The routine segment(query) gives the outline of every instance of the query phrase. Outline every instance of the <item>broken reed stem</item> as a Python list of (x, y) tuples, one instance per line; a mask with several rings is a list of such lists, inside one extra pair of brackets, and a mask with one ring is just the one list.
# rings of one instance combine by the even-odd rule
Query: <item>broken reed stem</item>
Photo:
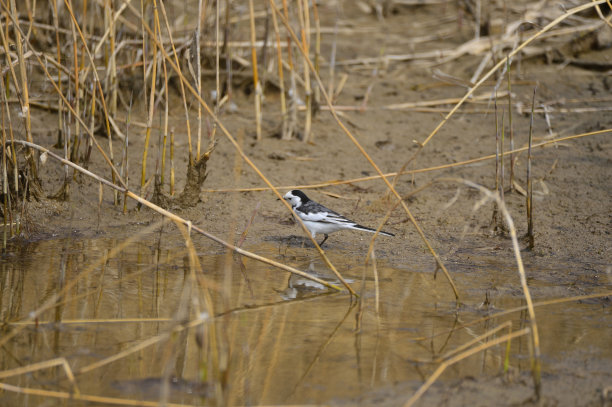
[(3, 204), (3, 238), (2, 253), (6, 252), (7, 240), (7, 235), (8, 225), (12, 222), (7, 223), (7, 217), (11, 218), (9, 210), (10, 206), (8, 199), (8, 178), (6, 150), (11, 147), (7, 144), (6, 130), (4, 124), (8, 122), (5, 118), (5, 105), (8, 111), (7, 96), (4, 87), (4, 81), (0, 81), (0, 90), (3, 102), (1, 108), (0, 107), (1, 113), (0, 115), (3, 125), (1, 126), (3, 148), (2, 149), (2, 182)]
[(380, 296), (379, 279), (376, 261), (375, 251), (373, 250), (372, 249), (371, 254), (372, 268), (373, 272), (375, 287), (375, 311), (377, 316), (379, 315), (380, 307)]
[[(128, 109), (126, 121), (126, 129), (124, 143), (124, 149), (121, 170), (120, 176), (125, 180), (126, 190), (129, 185), (129, 157), (128, 153), (129, 139), (129, 133), (130, 129), (131, 117), (133, 98), (133, 93), (130, 98), (130, 103)], [(124, 193), (123, 202), (123, 214), (127, 213), (127, 197)]]
[[(189, 165), (193, 165), (192, 143), (191, 136), (191, 131), (189, 117), (189, 112), (186, 95), (185, 88), (183, 82), (179, 80), (180, 84), (181, 98), (183, 102), (183, 106), (185, 113), (185, 123), (188, 143), (188, 147)], [(168, 37), (172, 50), (172, 54), (174, 57), (175, 64), (179, 72), (181, 71), (180, 67), (181, 65), (179, 61), (178, 56), (172, 35), (172, 34), (165, 9), (164, 2), (160, 0), (159, 4), (162, 15), (164, 19), (164, 23)], [(171, 186), (171, 191), (173, 191), (173, 183)], [(160, 36), (161, 34), (161, 28), (160, 30)]]
[(253, 0), (249, 0), (249, 12), (250, 30), (251, 52), (251, 58), (253, 77), (254, 90), (255, 108), (256, 130), (256, 138), (259, 142), (262, 138), (261, 129), (261, 114), (262, 116), (261, 107), (262, 91), (258, 75), (257, 61), (256, 42), (255, 20), (254, 13)]
[(501, 135), (500, 136), (500, 178), (499, 191), (502, 202), (504, 199), (504, 177), (505, 179), (504, 156), (505, 128), (504, 118), (505, 120), (505, 111), (502, 111), (500, 131)]
[[(62, 62), (61, 55), (61, 48), (59, 27), (58, 8), (57, 4), (58, 0), (52, 0), (52, 14), (53, 22), (55, 30), (56, 52), (57, 62), (60, 66)], [(61, 144), (60, 143), (60, 139), (63, 126), (62, 120), (64, 115), (58, 113), (58, 136), (57, 145)], [(61, 92), (63, 91), (62, 86), (62, 70), (58, 68), (58, 76), (57, 85)], [(60, 112), (63, 110), (62, 99), (58, 95), (58, 109)]]
[[(96, 108), (96, 93), (97, 89), (94, 83), (92, 87), (91, 104), (90, 121), (90, 125), (88, 131), (89, 134), (93, 135), (95, 130), (95, 126), (96, 118), (95, 120)], [(93, 144), (93, 139), (92, 141), (91, 137), (87, 139), (87, 149), (85, 154), (85, 158), (83, 164), (86, 169), (88, 166), (90, 156)], [(76, 176), (76, 170), (74, 174)]]
[(336, 3), (336, 9), (334, 21), (333, 37), (331, 47), (329, 63), (329, 74), (328, 93), (332, 99), (332, 102), (335, 102), (335, 68), (336, 62), (337, 46), (339, 18), (339, 3)]
[[(202, 77), (201, 54), (201, 49), (202, 19), (204, 18), (202, 4), (203, 6), (203, 0), (198, 0), (198, 8), (197, 25), (195, 35), (195, 43), (196, 47), (195, 52), (195, 60), (196, 76), (195, 80), (196, 88), (199, 96), (202, 97)], [(197, 110), (197, 123), (198, 123), (195, 161), (199, 160), (201, 148), (202, 122), (202, 107), (198, 103)], [(160, 43), (162, 39), (160, 36)]]
[[(215, 4), (215, 90), (216, 94), (215, 101), (215, 113), (218, 114), (220, 106), (221, 97), (220, 74), (220, 35), (219, 37), (220, 29), (220, 8), (219, 1), (216, 1)], [(216, 124), (213, 124), (213, 129), (212, 133), (214, 139), (216, 130)]]
[[(81, 92), (78, 57), (78, 47), (76, 31), (72, 22), (71, 24), (73, 59), (74, 79), (75, 89), (74, 96), (75, 110), (77, 115), (80, 115), (81, 99)], [(75, 120), (75, 132), (74, 139), (72, 143), (72, 150), (69, 144), (70, 140), (66, 143), (74, 162), (78, 163), (79, 158), (78, 155), (80, 136), (80, 122)]]
[[(511, 66), (511, 61), (510, 57), (507, 57), (506, 62), (507, 80), (508, 90), (507, 94), (508, 100), (508, 116), (509, 132), (510, 150), (512, 151), (514, 148), (514, 144), (512, 114), (512, 105), (511, 82), (511, 74), (510, 70)], [(514, 171), (515, 157), (511, 152), (510, 157), (510, 179), (509, 181), (510, 185), (509, 189), (511, 192), (514, 188)]]
[(151, 84), (149, 101), (149, 107), (143, 152), (141, 176), (141, 193), (143, 193), (146, 181), (146, 172), (147, 156), (153, 123), (154, 115), (157, 74), (157, 43), (158, 45), (157, 37), (159, 33), (158, 29), (159, 23), (157, 7), (154, 3), (153, 8), (154, 20), (153, 22), (154, 26), (150, 44), (151, 50)]
[(275, 34), (276, 43), (277, 61), (279, 80), (280, 107), (281, 111), (281, 140), (287, 140), (285, 132), (287, 128), (287, 111), (285, 91), (284, 78), (284, 73), (282, 59), (281, 40), (276, 13), (271, 13), (273, 22), (273, 26)]
[(160, 182), (162, 186), (164, 185), (165, 175), (166, 159), (166, 155), (168, 138), (168, 134), (164, 131), (162, 143), (161, 164), (161, 169)]
[[(496, 143), (495, 158), (495, 190), (499, 190), (499, 173), (500, 165), (499, 163), (500, 157), (499, 138), (500, 140), (499, 131), (498, 111), (497, 106), (497, 92), (495, 92), (494, 106), (495, 118), (495, 139)], [(494, 214), (494, 220), (496, 224), (496, 211)]]
[(528, 238), (528, 248), (533, 250), (534, 246), (533, 221), (533, 199), (532, 180), (531, 163), (532, 141), (532, 136), (534, 113), (535, 99), (537, 87), (536, 85), (533, 92), (532, 104), (530, 121), (529, 134), (527, 158), (527, 172), (526, 176), (527, 180), (526, 206), (527, 216), (528, 230), (527, 234)]
[(170, 195), (174, 197), (175, 189), (175, 176), (174, 155), (174, 145), (175, 147), (174, 138), (174, 132), (173, 128), (170, 132), (170, 187)]
[[(29, 89), (26, 62), (24, 56), (21, 28), (14, 25), (13, 30), (15, 37), (15, 46), (17, 50), (20, 77), (21, 81), (21, 111), (25, 120), (24, 127), (27, 142), (33, 142), (31, 127), (31, 119), (29, 95)], [(38, 178), (36, 160), (33, 154), (33, 151), (28, 151), (26, 157), (31, 173), (29, 178), (36, 182)], [(14, 24), (18, 21), (18, 11), (14, 0), (10, 0), (12, 14), (11, 18)], [(8, 51), (9, 47), (4, 49)]]
[[(228, 101), (232, 99), (233, 87), (232, 81), (233, 77), (232, 56), (232, 46), (230, 40), (231, 33), (230, 14), (230, 6), (231, 0), (225, 0), (225, 10), (224, 33), (224, 40), (223, 51), (225, 52), (226, 66), (226, 89)], [(217, 124), (214, 121), (215, 129)]]
[[(164, 113), (162, 137), (163, 138), (161, 147), (161, 161), (160, 170), (161, 174), (160, 179), (161, 186), (163, 189), (164, 181), (165, 165), (166, 151), (166, 147), (169, 125), (169, 83), (166, 62), (166, 60), (162, 58), (161, 63), (163, 68), (164, 82)], [(160, 34), (161, 36), (161, 29)]]
[[(290, 33), (287, 32), (286, 40), (287, 46), (287, 59), (290, 76), (290, 86), (289, 93), (290, 99), (288, 112), (286, 118), (283, 122), (283, 125), (281, 138), (284, 140), (288, 140), (292, 139), (297, 121), (297, 95), (296, 76), (292, 53), (292, 39)], [(289, 21), (289, 16), (287, 4), (287, 0), (282, 0), (283, 12), (286, 21)], [(274, 0), (269, 0), (271, 7), (273, 4)]]
[(115, 41), (116, 35), (115, 31), (116, 27), (114, 15), (114, 1), (107, 0), (105, 6), (105, 12), (107, 9), (108, 17), (105, 15), (105, 19), (108, 18), (109, 46), (109, 59), (108, 64), (109, 70), (108, 91), (110, 92), (109, 109), (111, 117), (116, 117), (117, 111), (118, 89), (116, 55), (115, 53), (116, 45)]
[(301, 47), (303, 63), (304, 77), (305, 108), (306, 106), (303, 142), (313, 143), (311, 132), (312, 120), (312, 92), (310, 79), (309, 54), (309, 42), (310, 26), (308, 0), (297, 0), (298, 6), (298, 19), (300, 28), (301, 40)]
[[(315, 24), (315, 47), (314, 66), (316, 74), (320, 76), (320, 65), (321, 43), (321, 36), (320, 21), (318, 11), (318, 7), (315, 0), (311, 3), (313, 10), (313, 16)], [(320, 103), (320, 89), (317, 85), (314, 89), (314, 108), (317, 108)], [(313, 114), (315, 113), (313, 110)]]

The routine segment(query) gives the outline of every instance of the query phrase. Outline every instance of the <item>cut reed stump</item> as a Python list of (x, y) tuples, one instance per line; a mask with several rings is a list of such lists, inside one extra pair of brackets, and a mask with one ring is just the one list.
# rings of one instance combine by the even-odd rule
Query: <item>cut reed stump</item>
[(151, 201), (164, 208), (168, 208), (171, 206), (177, 206), (181, 208), (186, 208), (196, 205), (200, 200), (200, 195), (203, 184), (207, 177), (207, 163), (216, 144), (211, 142), (206, 151), (199, 158), (195, 160), (193, 164), (188, 164), (186, 184), (183, 190), (177, 198), (173, 198), (163, 193), (161, 183), (156, 180), (154, 194)]

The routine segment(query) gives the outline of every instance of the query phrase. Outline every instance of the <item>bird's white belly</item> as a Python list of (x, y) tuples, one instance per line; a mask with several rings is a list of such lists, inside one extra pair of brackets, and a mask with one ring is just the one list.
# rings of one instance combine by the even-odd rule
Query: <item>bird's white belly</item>
[(327, 234), (343, 229), (341, 225), (330, 223), (312, 222), (314, 221), (303, 220), (303, 222), (308, 229), (309, 229), (313, 236), (317, 234)]

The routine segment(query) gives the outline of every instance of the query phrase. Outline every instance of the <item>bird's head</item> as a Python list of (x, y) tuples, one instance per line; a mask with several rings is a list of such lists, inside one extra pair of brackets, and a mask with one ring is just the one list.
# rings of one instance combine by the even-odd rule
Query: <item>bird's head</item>
[(302, 191), (298, 190), (292, 190), (288, 192), (282, 197), (286, 200), (291, 204), (292, 208), (297, 208), (305, 203), (310, 200), (309, 199)]

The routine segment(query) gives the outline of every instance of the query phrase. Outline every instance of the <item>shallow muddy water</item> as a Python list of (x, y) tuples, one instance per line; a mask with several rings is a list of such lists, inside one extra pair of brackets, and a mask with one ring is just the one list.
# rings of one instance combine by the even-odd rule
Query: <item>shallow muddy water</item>
[[(463, 327), (485, 316), (524, 305), (519, 293), (518, 277), (511, 264), (493, 264), (482, 270), (458, 270), (452, 275), (463, 297), (458, 305), (441, 273), (435, 281), (431, 270), (387, 265), (381, 258), (377, 265), (379, 288), (377, 315), (375, 282), (372, 267), (364, 268), (362, 258), (328, 248), (327, 254), (364, 300), (352, 302), (347, 294), (333, 292), (307, 280), (293, 277), (259, 262), (218, 253), (198, 252), (202, 272), (193, 276), (187, 253), (178, 239), (175, 247), (154, 246), (155, 238), (128, 244), (122, 251), (112, 252), (123, 242), (108, 238), (91, 239), (69, 238), (15, 244), (1, 262), (0, 310), (7, 342), (2, 344), (1, 372), (64, 357), (73, 371), (80, 395), (106, 397), (96, 401), (127, 399), (206, 405), (221, 403), (230, 405), (380, 402), (395, 405), (405, 402), (439, 365), (432, 362), (508, 320), (514, 332), (528, 325), (526, 313), (519, 311)], [(541, 339), (544, 377), (558, 375), (559, 363), (581, 375), (599, 374), (599, 379), (611, 378), (604, 366), (612, 366), (612, 348), (609, 335), (612, 328), (611, 308), (599, 299), (536, 307)], [(446, 386), (470, 378), (502, 376), (506, 343), (479, 353), (447, 369), (431, 392), (443, 393)], [(248, 249), (280, 260), (335, 283), (333, 275), (323, 267), (313, 248), (266, 243)], [(2, 380), (12, 386), (69, 394), (73, 388), (62, 367), (50, 366)], [(530, 367), (528, 339), (523, 336), (511, 342), (509, 376), (523, 377)], [(2, 392), (0, 404), (31, 406), (60, 404), (59, 396), (39, 396)], [(543, 292), (551, 283), (530, 279), (530, 285)], [(518, 397), (530, 397), (529, 383)], [(59, 306), (49, 306), (61, 292)], [(509, 332), (505, 327), (490, 340)]]

